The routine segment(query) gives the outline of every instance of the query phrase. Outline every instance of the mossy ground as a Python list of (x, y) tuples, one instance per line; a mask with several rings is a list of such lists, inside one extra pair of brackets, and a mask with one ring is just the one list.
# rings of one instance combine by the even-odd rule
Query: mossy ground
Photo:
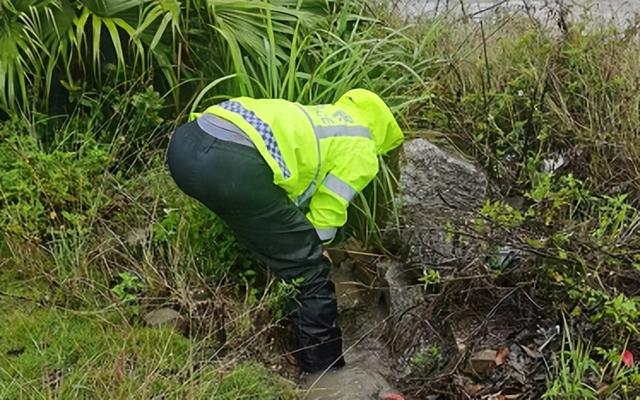
[(32, 282), (17, 280), (15, 274), (5, 272), (0, 281), (0, 360), (0, 399), (93, 399), (100, 398), (123, 399), (179, 398), (254, 399), (286, 399), (296, 397), (293, 385), (256, 362), (231, 360), (209, 361), (202, 342), (184, 336), (171, 327), (152, 328), (132, 325), (114, 309), (74, 310), (43, 304), (46, 300), (45, 290)]

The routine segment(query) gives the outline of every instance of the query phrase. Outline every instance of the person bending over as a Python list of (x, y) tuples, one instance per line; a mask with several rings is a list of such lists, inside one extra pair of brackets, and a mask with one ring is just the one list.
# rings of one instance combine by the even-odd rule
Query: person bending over
[(379, 169), (378, 158), (403, 143), (403, 134), (391, 111), (378, 95), (363, 89), (354, 89), (347, 92), (334, 104), (306, 105), (279, 99), (235, 98), (210, 107), (176, 129), (171, 138), (167, 153), (168, 166), (177, 186), (188, 195), (196, 199), (221, 218), (233, 231), (239, 240), (255, 253), (278, 278), (288, 282), (299, 281), (296, 308), (291, 317), (297, 348), (295, 354), (302, 371), (313, 372), (344, 366), (341, 332), (337, 322), (337, 305), (334, 285), (330, 278), (331, 262), (322, 247), (332, 241), (338, 229), (346, 223), (349, 202), (372, 181)]

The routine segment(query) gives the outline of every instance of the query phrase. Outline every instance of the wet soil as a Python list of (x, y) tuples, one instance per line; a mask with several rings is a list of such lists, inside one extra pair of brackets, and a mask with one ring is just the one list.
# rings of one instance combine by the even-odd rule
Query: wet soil
[(528, 276), (519, 269), (526, 265), (517, 266), (497, 281), (474, 270), (458, 271), (470, 279), (454, 279), (425, 294), (423, 304), (407, 313), (412, 319), (411, 324), (396, 324), (397, 316), (389, 315), (388, 298), (385, 288), (386, 283), (377, 275), (374, 258), (361, 257), (338, 262), (333, 275), (337, 290), (341, 325), (343, 329), (345, 356), (348, 367), (339, 373), (313, 377), (306, 381), (306, 386), (322, 390), (309, 391), (306, 398), (315, 400), (334, 399), (377, 399), (376, 392), (389, 387), (397, 388), (404, 393), (406, 399), (447, 399), (488, 398), (492, 396), (513, 396), (504, 398), (536, 399), (544, 392), (544, 381), (550, 370), (550, 351), (558, 347), (561, 337), (557, 322), (546, 316), (554, 316), (536, 297), (531, 281), (520, 281)]
[(384, 301), (383, 286), (377, 282), (373, 273), (363, 273), (363, 269), (350, 260), (346, 260), (335, 267), (333, 271), (333, 279), (336, 285), (339, 311), (339, 322), (343, 332), (343, 344), (346, 366), (340, 370), (312, 375), (305, 379), (304, 386), (307, 390), (304, 398), (308, 400), (360, 400), (377, 399), (379, 392), (390, 388), (393, 378), (392, 361), (386, 341), (385, 334), (388, 324), (388, 311)]

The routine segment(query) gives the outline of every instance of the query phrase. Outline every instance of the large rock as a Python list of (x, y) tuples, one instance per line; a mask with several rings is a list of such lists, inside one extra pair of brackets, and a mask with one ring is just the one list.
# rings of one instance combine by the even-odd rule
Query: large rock
[(446, 270), (469, 262), (476, 254), (477, 243), (457, 233), (467, 231), (485, 198), (487, 182), (485, 175), (472, 164), (446, 152), (424, 139), (415, 139), (408, 142), (404, 147), (405, 158), (401, 170), (399, 182), (401, 215), (399, 231), (399, 239), (405, 255), (405, 264), (419, 266), (423, 269), (442, 267)]
[(485, 175), (472, 164), (442, 150), (424, 139), (416, 139), (404, 144), (404, 159), (400, 169), (399, 189), (400, 225), (387, 228), (387, 246), (402, 256), (397, 260), (382, 260), (377, 263), (378, 275), (387, 282), (387, 301), (391, 319), (390, 344), (396, 354), (402, 354), (403, 364), (409, 366), (401, 375), (411, 373), (411, 359), (416, 352), (426, 351), (434, 338), (428, 336), (433, 329), (424, 329), (424, 319), (428, 312), (425, 308), (423, 282), (419, 279), (429, 270), (436, 270), (428, 275), (436, 285), (439, 276), (443, 278), (468, 264), (480, 254), (479, 250), (480, 243), (471, 239), (463, 232), (471, 232), (472, 219), (476, 217), (485, 198), (487, 182)]

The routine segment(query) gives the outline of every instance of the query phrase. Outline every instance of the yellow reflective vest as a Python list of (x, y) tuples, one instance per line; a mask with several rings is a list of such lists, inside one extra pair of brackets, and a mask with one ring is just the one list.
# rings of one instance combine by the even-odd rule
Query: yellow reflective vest
[(378, 155), (386, 153), (402, 143), (403, 134), (389, 108), (375, 93), (362, 89), (353, 89), (344, 94), (335, 104), (308, 106), (280, 99), (256, 99), (245, 97), (235, 98), (208, 108), (204, 111), (232, 122), (245, 132), (273, 171), (274, 183), (284, 189), (292, 200), (299, 205), (308, 203), (309, 209), (307, 217), (324, 243), (332, 240), (338, 228), (346, 222), (348, 205), (355, 195), (366, 187), (378, 172)]

